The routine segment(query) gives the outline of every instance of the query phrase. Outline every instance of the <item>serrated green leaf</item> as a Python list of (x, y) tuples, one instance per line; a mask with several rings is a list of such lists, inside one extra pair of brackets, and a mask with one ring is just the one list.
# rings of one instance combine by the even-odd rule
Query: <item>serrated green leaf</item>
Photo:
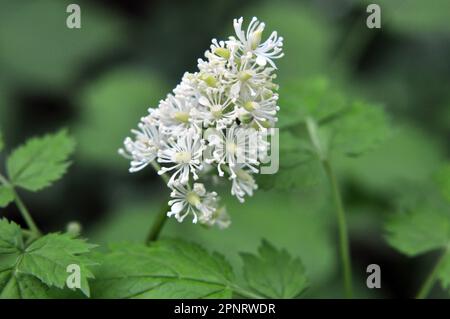
[(412, 211), (404, 212), (396, 214), (387, 221), (385, 228), (387, 232), (387, 240), (389, 244), (403, 253), (410, 256), (415, 256), (433, 250), (445, 247), (450, 244), (450, 213), (439, 210), (433, 207), (417, 207)]
[(90, 295), (88, 280), (90, 278), (94, 278), (92, 273), (88, 267), (96, 264), (84, 256), (95, 246), (87, 243), (83, 240), (74, 238), (67, 234), (50, 234), (36, 240), (29, 246), (25, 250), (21, 261), (17, 268), (22, 273), (26, 273), (36, 277), (49, 286), (54, 286), (60, 288), (64, 287), (68, 276), (67, 267), (72, 264), (76, 264), (80, 267), (81, 275), (81, 290), (86, 296)]
[(65, 287), (68, 276), (67, 267), (72, 264), (80, 266), (81, 291), (87, 296), (91, 295), (88, 280), (94, 277), (89, 267), (96, 264), (90, 260), (86, 256), (94, 246), (87, 243), (83, 240), (74, 238), (67, 234), (51, 234), (41, 237), (25, 247), (20, 227), (15, 224), (4, 219), (0, 221), (0, 295), (4, 298), (14, 298), (18, 297), (29, 298), (36, 297), (40, 298), (49, 297), (53, 287), (61, 289)]
[(331, 122), (328, 126), (324, 125), (330, 136), (330, 147), (332, 151), (335, 150), (350, 156), (357, 156), (371, 150), (383, 142), (388, 136), (390, 130), (386, 114), (383, 108), (378, 105), (374, 105), (361, 101), (356, 101), (335, 120)]
[(49, 134), (43, 137), (35, 138), (30, 139), (22, 146), (13, 151), (7, 160), (7, 169), (11, 182), (15, 185), (31, 191), (37, 191), (50, 185), (61, 177), (66, 171), (69, 165), (68, 158), (74, 149), (75, 143), (73, 139), (69, 137), (66, 130), (62, 130), (55, 134)]
[(231, 268), (225, 259), (220, 254), (210, 254), (198, 245), (175, 240), (161, 240), (149, 247), (135, 244), (129, 244), (116, 247), (109, 252), (99, 257), (100, 265), (96, 272), (96, 279), (93, 286), (93, 296), (99, 298), (230, 298), (232, 293), (229, 285), (233, 279), (233, 274)]
[(288, 83), (280, 88), (280, 98), (279, 102), (280, 108), (278, 127), (283, 128), (299, 124), (305, 122), (307, 117), (312, 117), (318, 122), (326, 121), (344, 111), (348, 104), (347, 98), (340, 92), (332, 89), (328, 79), (325, 77), (315, 77), (307, 80), (295, 81)]
[(436, 181), (439, 187), (442, 194), (446, 199), (446, 200), (450, 202), (450, 163), (440, 169), (435, 178)]
[(21, 230), (19, 226), (13, 222), (9, 222), (7, 219), (3, 218), (0, 221), (0, 255), (3, 254), (15, 253), (24, 248), (22, 235)]
[(321, 175), (321, 168), (316, 155), (311, 148), (309, 142), (295, 137), (290, 131), (284, 130), (280, 130), (279, 163), (279, 170), (274, 174), (262, 174), (257, 177), (257, 184), (263, 189), (267, 190), (273, 188), (281, 190), (290, 190), (298, 188), (305, 188), (316, 185), (320, 181)]
[(0, 186), (0, 208), (6, 207), (8, 204), (14, 200), (14, 195), (10, 187), (4, 186)]
[(308, 286), (308, 281), (303, 264), (298, 258), (293, 258), (284, 250), (278, 250), (264, 239), (258, 250), (258, 255), (246, 253), (240, 253), (244, 263), (244, 275), (249, 287), (258, 293), (269, 298), (294, 298), (299, 296)]

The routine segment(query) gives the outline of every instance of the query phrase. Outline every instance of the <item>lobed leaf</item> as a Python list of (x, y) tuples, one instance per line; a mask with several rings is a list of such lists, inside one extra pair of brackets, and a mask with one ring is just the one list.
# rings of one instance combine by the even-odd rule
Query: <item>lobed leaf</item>
[(387, 240), (389, 244), (403, 253), (409, 256), (415, 256), (433, 250), (446, 247), (450, 242), (450, 212), (442, 212), (430, 207), (418, 207), (413, 211), (405, 212), (396, 214), (387, 221), (385, 228), (387, 232)]
[(278, 250), (265, 240), (263, 240), (261, 245), (258, 250), (258, 255), (246, 253), (240, 253), (244, 263), (244, 275), (249, 287), (258, 293), (268, 298), (294, 298), (299, 296), (308, 286), (308, 281), (303, 264), (298, 258), (293, 258), (284, 250)]
[(81, 291), (87, 296), (91, 295), (88, 280), (93, 277), (90, 267), (96, 264), (86, 257), (94, 246), (80, 239), (74, 238), (67, 234), (51, 234), (41, 237), (30, 244), (25, 244), (20, 227), (3, 219), (0, 223), (0, 295), (5, 298), (42, 298), (49, 295), (52, 287), (64, 289), (68, 276), (67, 267), (72, 264), (80, 266)]
[(0, 208), (4, 208), (5, 207), (11, 202), (14, 200), (14, 194), (11, 188), (7, 186), (0, 186)]
[(49, 134), (43, 137), (30, 139), (22, 146), (13, 151), (7, 160), (7, 169), (11, 182), (15, 185), (31, 191), (37, 191), (50, 185), (61, 177), (66, 171), (69, 165), (68, 158), (74, 149), (75, 143), (73, 139), (69, 137), (65, 129), (55, 134)]
[(176, 240), (161, 240), (148, 247), (136, 244), (130, 244), (117, 246), (107, 253), (99, 256), (101, 264), (96, 273), (96, 280), (93, 287), (93, 296), (99, 298), (230, 298), (233, 292), (229, 286), (233, 279), (232, 268), (220, 254), (210, 254), (198, 245)]

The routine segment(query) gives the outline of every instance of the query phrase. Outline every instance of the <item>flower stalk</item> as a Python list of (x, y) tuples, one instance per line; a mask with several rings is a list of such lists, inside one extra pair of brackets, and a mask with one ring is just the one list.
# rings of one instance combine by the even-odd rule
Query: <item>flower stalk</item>
[(317, 123), (311, 118), (307, 118), (306, 125), (311, 142), (315, 149), (329, 182), (337, 217), (339, 236), (339, 249), (344, 281), (345, 298), (352, 298), (352, 276), (350, 252), (347, 224), (345, 211), (343, 205), (338, 183), (329, 158), (326, 148), (321, 141), (318, 131)]

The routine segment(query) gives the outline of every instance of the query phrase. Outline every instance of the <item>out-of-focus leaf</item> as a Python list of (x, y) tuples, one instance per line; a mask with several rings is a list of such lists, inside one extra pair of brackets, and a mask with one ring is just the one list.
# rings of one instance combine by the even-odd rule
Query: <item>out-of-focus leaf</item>
[(141, 117), (146, 116), (148, 107), (156, 107), (159, 100), (165, 96), (168, 92), (162, 79), (139, 70), (127, 69), (121, 69), (105, 75), (90, 85), (80, 98), (80, 103), (82, 107), (82, 119), (76, 130), (76, 136), (79, 143), (79, 152), (82, 159), (108, 166), (116, 167), (117, 165), (128, 166), (127, 162), (117, 154), (117, 150), (121, 147), (125, 137), (131, 135), (130, 130), (136, 128)]
[(326, 129), (329, 130), (331, 145), (331, 149), (341, 152), (349, 156), (358, 156), (375, 148), (385, 141), (389, 134), (390, 130), (387, 117), (382, 107), (378, 105), (374, 105), (360, 101), (354, 101), (348, 109), (344, 110), (342, 115), (330, 124)]
[[(416, 34), (435, 32), (447, 33), (450, 32), (450, 27), (448, 21), (448, 12), (450, 12), (450, 3), (445, 0), (438, 0), (429, 2), (418, 0), (409, 0), (397, 1), (382, 0), (375, 2), (381, 7), (381, 18), (382, 28), (392, 28), (398, 31), (407, 33)], [(365, 0), (365, 4), (374, 3), (371, 1)]]
[(59, 1), (45, 0), (27, 2), (1, 1), (2, 9), (0, 13), (0, 66), (3, 75), (7, 75), (10, 81), (14, 80), (42, 85), (46, 88), (63, 86), (68, 84), (86, 64), (100, 55), (107, 54), (118, 47), (124, 39), (124, 34), (120, 26), (120, 17), (104, 14), (88, 3), (82, 3), (81, 8), (81, 29), (69, 29), (66, 24), (66, 20), (71, 13), (66, 12), (67, 6), (73, 2), (66, 0)]
[(437, 275), (440, 280), (443, 287), (447, 288), (450, 282), (450, 271), (448, 250), (450, 246), (450, 205), (438, 205), (427, 203), (422, 203), (405, 212), (396, 214), (389, 219), (385, 226), (387, 233), (387, 240), (389, 244), (401, 252), (409, 256), (414, 256), (434, 250), (441, 249), (444, 255), (441, 266), (437, 269)]
[(371, 152), (349, 161), (345, 158), (341, 157), (335, 157), (334, 160), (337, 170), (340, 174), (371, 191), (381, 194), (391, 195), (393, 189), (400, 189), (404, 188), (405, 183), (416, 184), (423, 184), (428, 182), (432, 174), (440, 167), (443, 157), (440, 146), (435, 139), (420, 130), (408, 125), (400, 125), (394, 130), (389, 138), (379, 147)]
[[(162, 236), (176, 236), (188, 240), (197, 242), (209, 250), (215, 250), (223, 253), (234, 269), (240, 269), (242, 264), (238, 254), (242, 251), (255, 251), (260, 240), (270, 234), (270, 240), (276, 245), (285, 248), (292, 256), (300, 256), (307, 270), (312, 287), (327, 285), (333, 275), (336, 264), (335, 245), (330, 228), (334, 220), (323, 199), (323, 194), (327, 190), (306, 188), (302, 191), (280, 192), (273, 190), (269, 192), (258, 190), (253, 197), (247, 199), (244, 206), (231, 196), (229, 185), (215, 190), (220, 194), (232, 219), (232, 225), (225, 231), (228, 240), (223, 240), (225, 232), (216, 228), (207, 229), (191, 223), (179, 223), (172, 218), (167, 221)], [(114, 205), (116, 209), (114, 213), (99, 222), (97, 226), (91, 228), (89, 238), (97, 243), (119, 242), (123, 241), (139, 243), (144, 241), (157, 213), (162, 205), (166, 204), (165, 191), (161, 189), (161, 193), (153, 192), (144, 199), (138, 200), (134, 197)]]
[(435, 178), (437, 183), (438, 184), (442, 194), (449, 202), (450, 200), (450, 165), (448, 162), (448, 164), (441, 168), (439, 172), (437, 174)]
[(94, 246), (87, 243), (83, 240), (74, 238), (67, 234), (49, 234), (38, 239), (28, 245), (24, 244), (24, 240), (19, 226), (3, 218), (0, 223), (0, 295), (5, 298), (23, 298), (36, 297), (41, 298), (47, 296), (48, 287), (64, 288), (68, 276), (67, 269), (69, 265), (75, 264), (80, 267), (81, 285), (81, 290), (87, 297), (90, 293), (88, 279), (93, 277), (89, 267), (95, 265), (86, 256)]
[(69, 166), (68, 157), (73, 152), (75, 144), (74, 140), (68, 136), (67, 131), (63, 130), (55, 134), (49, 134), (43, 137), (30, 139), (22, 146), (13, 151), (7, 160), (7, 169), (11, 182), (15, 185), (31, 191), (37, 191), (50, 185), (64, 174)]
[(450, 244), (450, 212), (442, 212), (430, 207), (418, 207), (413, 211), (395, 214), (386, 224), (387, 238), (388, 242), (394, 247), (400, 251), (410, 256), (414, 256), (432, 250), (445, 247)]
[(14, 195), (10, 187), (0, 185), (0, 208), (6, 207), (8, 204), (14, 200)]
[(149, 247), (135, 244), (124, 244), (98, 257), (101, 264), (96, 273), (96, 280), (93, 287), (93, 296), (99, 298), (230, 298), (232, 293), (229, 286), (234, 277), (231, 267), (221, 255), (209, 253), (198, 245), (176, 240), (160, 240)]
[(294, 298), (300, 295), (308, 286), (308, 280), (302, 263), (300, 259), (291, 257), (287, 251), (283, 250), (278, 250), (265, 240), (263, 240), (261, 245), (258, 250), (258, 255), (246, 253), (241, 253), (244, 263), (244, 275), (247, 282), (250, 287), (257, 292), (269, 298)]
[[(249, 22), (252, 17), (255, 16), (266, 24), (266, 29), (263, 34), (263, 38), (270, 35), (268, 30), (276, 30), (280, 36), (284, 37), (284, 45), (283, 49), (285, 53), (284, 57), (276, 61), (280, 83), (284, 83), (288, 80), (293, 78), (304, 77), (325, 72), (329, 69), (329, 62), (330, 58), (334, 53), (334, 41), (337, 29), (332, 25), (328, 23), (324, 16), (310, 3), (291, 1), (282, 2), (264, 1), (257, 4), (249, 9), (247, 14), (243, 13), (244, 18)], [(233, 34), (232, 30), (226, 34)]]
[(305, 122), (307, 117), (311, 117), (320, 122), (337, 115), (345, 109), (348, 105), (348, 99), (340, 92), (332, 88), (327, 78), (323, 76), (319, 76), (304, 80), (293, 80), (280, 87), (280, 98), (278, 103), (280, 107), (278, 127), (282, 128), (293, 125)]
[(300, 188), (307, 188), (316, 185), (320, 180), (322, 172), (320, 165), (316, 155), (311, 148), (309, 142), (303, 140), (295, 137), (290, 131), (284, 130), (280, 130), (279, 145), (279, 170), (274, 174), (262, 174), (257, 177), (257, 181), (260, 188), (267, 190), (274, 188), (281, 190), (287, 190), (291, 191)]
[(4, 145), (3, 136), (1, 132), (0, 133), (0, 151), (2, 151), (4, 147)]

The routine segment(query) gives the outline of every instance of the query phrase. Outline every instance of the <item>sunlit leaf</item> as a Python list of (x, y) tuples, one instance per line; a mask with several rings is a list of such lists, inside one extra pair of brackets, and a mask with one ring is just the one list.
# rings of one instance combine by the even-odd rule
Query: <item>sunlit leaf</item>
[(69, 165), (68, 157), (73, 152), (75, 144), (74, 140), (70, 137), (64, 129), (56, 134), (49, 134), (42, 137), (29, 139), (25, 144), (14, 150), (7, 160), (7, 169), (11, 182), (15, 185), (31, 191), (36, 191), (49, 186), (64, 175)]

